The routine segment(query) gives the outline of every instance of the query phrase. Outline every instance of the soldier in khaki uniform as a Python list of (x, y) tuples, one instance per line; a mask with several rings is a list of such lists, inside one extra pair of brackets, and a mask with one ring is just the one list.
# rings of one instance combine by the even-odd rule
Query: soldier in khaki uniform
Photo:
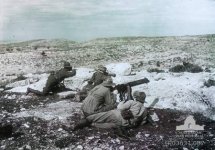
[(84, 119), (80, 121), (80, 123), (75, 126), (74, 130), (83, 128), (83, 127), (92, 125), (93, 126), (100, 128), (111, 128), (130, 127), (135, 127), (139, 125), (144, 122), (145, 122), (147, 116), (145, 107), (144, 106), (145, 98), (146, 96), (144, 92), (135, 91), (134, 94), (135, 101), (133, 100), (124, 101), (120, 102), (116, 109), (105, 112), (102, 112), (94, 114), (88, 116)]
[(83, 89), (79, 91), (76, 95), (77, 102), (78, 101), (82, 101), (86, 98), (89, 93), (89, 91), (95, 87), (96, 86), (100, 84), (104, 81), (112, 76), (114, 77), (117, 75), (115, 74), (111, 74), (107, 72), (107, 68), (101, 65), (99, 65), (97, 71), (96, 71), (88, 82), (88, 84), (82, 88)]
[[(145, 109), (146, 110), (144, 106), (145, 98), (146, 96), (144, 92), (135, 91), (134, 93), (135, 101), (133, 100), (123, 101), (118, 104), (117, 109), (109, 111), (91, 115), (86, 118), (88, 121), (92, 122), (92, 125), (97, 127), (100, 128), (108, 128), (127, 127), (132, 127), (137, 126), (137, 122), (139, 121), (140, 117), (142, 117), (144, 118), (141, 118), (141, 122), (143, 122), (145, 121), (147, 116), (145, 114), (144, 116)], [(123, 111), (129, 111), (128, 113), (124, 113)]]
[(115, 76), (117, 75), (113, 74), (109, 74), (107, 71), (107, 68), (101, 65), (99, 65), (97, 71), (95, 72), (90, 80), (91, 81), (88, 81), (89, 84), (93, 84), (94, 87), (100, 84), (108, 78), (110, 78), (110, 76), (116, 77)]
[(82, 109), (83, 112), (85, 116), (88, 116), (95, 113), (104, 112), (116, 108), (115, 101), (115, 100), (111, 98), (111, 92), (114, 85), (112, 80), (113, 79), (109, 78), (102, 83), (103, 84), (98, 85), (91, 90), (88, 95), (83, 102)]
[(71, 67), (69, 62), (64, 62), (64, 68), (61, 69), (55, 73), (51, 73), (48, 78), (45, 86), (43, 89), (43, 90), (41, 93), (40, 91), (29, 88), (27, 90), (26, 95), (28, 95), (30, 93), (34, 93), (38, 95), (42, 95), (42, 96), (46, 95), (50, 92), (57, 88), (62, 81), (66, 78), (71, 77), (76, 75), (76, 70), (72, 70), (72, 67)]

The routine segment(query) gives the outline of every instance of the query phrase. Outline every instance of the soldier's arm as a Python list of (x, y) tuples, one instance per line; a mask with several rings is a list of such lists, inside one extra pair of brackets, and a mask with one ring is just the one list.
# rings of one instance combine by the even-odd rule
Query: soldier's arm
[(112, 73), (107, 73), (108, 76), (116, 77), (116, 74)]
[(119, 103), (119, 106), (118, 104), (117, 109), (123, 110), (130, 109), (131, 105), (132, 105), (132, 101), (130, 100), (125, 102), (124, 101)]
[(92, 83), (96, 82), (95, 81), (96, 72), (94, 73), (93, 74), (93, 75), (89, 81)]
[(66, 75), (66, 79), (68, 77), (72, 77), (76, 75), (76, 69), (74, 69), (70, 72), (67, 72)]
[(106, 91), (108, 92), (105, 92), (105, 103), (109, 105), (110, 104), (115, 104), (115, 100), (111, 98), (111, 94), (110, 91)]

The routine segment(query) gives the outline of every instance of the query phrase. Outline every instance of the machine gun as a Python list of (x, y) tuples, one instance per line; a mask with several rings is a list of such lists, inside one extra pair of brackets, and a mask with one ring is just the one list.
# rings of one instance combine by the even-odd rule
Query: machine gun
[[(132, 91), (131, 87), (139, 85), (146, 83), (147, 83), (151, 82), (146, 78), (142, 79), (140, 79), (135, 81), (127, 82), (129, 83), (120, 84), (116, 85), (114, 89), (115, 90), (117, 90), (119, 94), (120, 100), (121, 101), (133, 100), (132, 93), (131, 95)], [(127, 92), (127, 96), (126, 98), (126, 94)]]

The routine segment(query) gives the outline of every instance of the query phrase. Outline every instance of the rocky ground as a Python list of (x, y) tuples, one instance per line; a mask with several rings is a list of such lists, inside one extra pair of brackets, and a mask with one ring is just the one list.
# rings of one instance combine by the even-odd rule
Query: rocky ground
[[(66, 127), (72, 127), (81, 117), (80, 113), (76, 112), (69, 116), (64, 120), (59, 119), (57, 117), (49, 120), (40, 118), (36, 116), (22, 117), (17, 118), (12, 115), (16, 112), (17, 114), (25, 109), (41, 107), (45, 107), (51, 103), (55, 103), (59, 101), (66, 101), (70, 104), (75, 99), (59, 100), (54, 96), (49, 96), (49, 100), (45, 97), (40, 98), (36, 97), (17, 102), (15, 101), (1, 101), (1, 122), (5, 124), (12, 125), (12, 131), (0, 137), (1, 141), (1, 149), (68, 149), (93, 149), (97, 150), (102, 149), (144, 149), (154, 150), (163, 149), (196, 149), (211, 150), (215, 148), (215, 121), (209, 119), (197, 113), (184, 112), (168, 109), (154, 109), (159, 119), (157, 122), (157, 126), (153, 126), (149, 123), (138, 128), (129, 130), (130, 139), (124, 139), (117, 136), (114, 130), (99, 129), (93, 128), (87, 128), (77, 131), (71, 131)], [(188, 114), (193, 115), (198, 125), (205, 125), (204, 131), (198, 131), (198, 133), (186, 133), (183, 131), (176, 131), (176, 126), (183, 124)], [(193, 137), (180, 137), (188, 134)], [(57, 111), (58, 107), (54, 109)]]
[[(215, 149), (215, 124), (214, 120), (215, 97), (214, 92), (215, 88), (213, 84), (209, 86), (205, 85), (205, 81), (210, 79), (214, 83), (215, 72), (214, 68), (215, 62), (215, 35), (206, 35), (204, 36), (168, 37), (149, 38), (145, 37), (133, 37), (102, 39), (98, 39), (86, 42), (78, 43), (71, 41), (63, 40), (38, 40), (20, 43), (6, 44), (0, 44), (0, 80), (0, 124), (0, 149), (92, 149), (96, 150), (105, 149), (165, 149), (182, 149), (211, 150)], [(123, 139), (117, 136), (113, 130), (89, 128), (73, 132), (67, 128), (72, 127), (82, 117), (80, 111), (81, 103), (76, 101), (75, 98), (67, 98), (61, 95), (50, 95), (46, 97), (38, 97), (34, 95), (25, 96), (24, 92), (29, 85), (40, 88), (48, 74), (43, 74), (60, 68), (65, 60), (70, 62), (76, 67), (86, 67), (91, 69), (82, 69), (75, 78), (69, 79), (65, 81), (65, 85), (73, 89), (80, 88), (82, 81), (92, 75), (93, 68), (100, 64), (107, 65), (111, 71), (111, 63), (126, 62), (132, 65), (130, 74), (123, 75), (115, 69), (117, 76), (114, 80), (117, 83), (135, 80), (146, 76), (151, 81), (146, 85), (136, 86), (133, 90), (144, 90), (147, 95), (147, 101), (149, 102), (157, 97), (160, 99), (155, 111), (159, 119), (156, 126), (152, 126), (147, 124), (136, 129), (129, 130), (130, 135), (130, 139)], [(198, 125), (205, 125), (205, 130), (191, 133), (187, 133), (183, 131), (176, 131), (176, 126), (182, 125), (188, 115), (193, 115)], [(181, 63), (186, 61), (197, 64), (203, 68), (203, 72), (197, 73), (186, 73), (188, 72), (175, 73), (169, 72), (170, 68)], [(43, 50), (47, 56), (40, 55)]]

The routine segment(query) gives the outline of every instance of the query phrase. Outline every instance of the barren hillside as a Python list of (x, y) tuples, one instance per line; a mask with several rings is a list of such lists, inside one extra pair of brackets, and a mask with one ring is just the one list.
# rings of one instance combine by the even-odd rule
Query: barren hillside
[[(169, 68), (169, 67), (182, 62), (184, 59), (205, 66), (214, 66), (215, 62), (215, 35), (205, 35), (203, 36), (195, 36), (173, 37), (135, 37), (113, 38), (102, 38), (80, 43), (71, 42), (66, 40), (38, 40), (23, 42), (21, 43), (5, 44), (0, 45), (0, 60), (1, 62), (0, 67), (1, 76), (8, 74), (32, 73), (49, 71), (60, 67), (63, 60), (71, 62), (75, 67), (80, 66), (93, 66), (100, 63), (104, 64), (108, 62), (129, 62), (143, 67), (147, 69), (149, 67), (155, 65), (157, 61), (161, 62), (162, 67)], [(42, 56), (40, 52), (44, 51), (47, 56)]]

